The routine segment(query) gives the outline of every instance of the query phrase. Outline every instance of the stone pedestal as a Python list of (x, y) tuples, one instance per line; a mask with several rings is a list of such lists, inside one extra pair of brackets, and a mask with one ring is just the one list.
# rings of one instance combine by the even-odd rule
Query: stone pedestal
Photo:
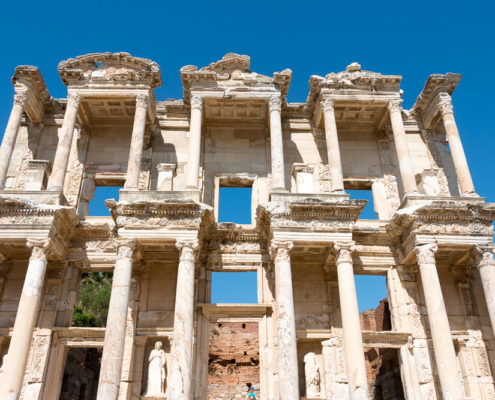
[(133, 128), (130, 148), (126, 180), (124, 187), (128, 190), (138, 190), (139, 176), (141, 168), (143, 150), (146, 119), (147, 109), (149, 98), (148, 94), (140, 94), (136, 96), (136, 104)]
[(121, 373), (122, 368), (128, 307), (134, 250), (136, 245), (135, 241), (127, 241), (120, 244), (118, 250), (118, 257), (115, 265), (112, 283), (112, 288), (105, 334), (98, 389), (97, 400), (117, 400), (119, 392)]
[(192, 365), (193, 359), (192, 355), (193, 339), (194, 297), (195, 258), (199, 246), (197, 241), (183, 241), (176, 244), (180, 252), (180, 257), (178, 269), (174, 321), (174, 333), (171, 354), (171, 360), (170, 371), (168, 381), (168, 400), (190, 400), (192, 395), (191, 389), (192, 385)]
[(280, 399), (289, 400), (299, 400), (298, 367), (296, 335), (292, 278), (290, 258), (290, 251), (293, 246), (292, 242), (286, 241), (272, 241), (271, 248), (273, 255), (275, 270), (275, 284), (277, 311), (278, 357), (279, 387)]
[(296, 192), (306, 194), (314, 194), (314, 167), (310, 166), (306, 164), (298, 163), (293, 163), (292, 174), (294, 178), (296, 187)]
[(50, 244), (48, 240), (32, 240), (27, 242), (27, 246), (32, 248), (28, 267), (18, 308), (7, 359), (6, 365), (2, 367), (4, 371), (1, 376), (0, 387), (0, 400), (15, 400), (19, 398), (24, 377), (25, 370), (28, 358), (35, 325), (38, 314), (38, 309), (42, 290), (44, 282), (47, 263), (46, 255)]

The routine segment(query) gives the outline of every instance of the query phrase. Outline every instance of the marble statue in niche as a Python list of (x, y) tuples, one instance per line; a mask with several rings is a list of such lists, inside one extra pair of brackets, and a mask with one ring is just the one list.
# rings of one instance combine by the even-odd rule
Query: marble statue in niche
[(157, 341), (153, 350), (150, 352), (148, 370), (148, 380), (147, 387), (146, 396), (165, 397), (164, 389), (165, 375), (165, 362), (166, 364), (165, 353), (162, 347), (162, 341)]
[(320, 396), (320, 377), (318, 361), (317, 362), (316, 354), (312, 352), (308, 352), (304, 357), (305, 372), (306, 392), (306, 398), (316, 398)]

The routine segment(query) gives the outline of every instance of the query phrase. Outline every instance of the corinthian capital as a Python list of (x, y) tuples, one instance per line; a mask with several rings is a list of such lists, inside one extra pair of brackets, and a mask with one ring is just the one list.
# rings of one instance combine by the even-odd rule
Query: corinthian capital
[(480, 245), (475, 247), (476, 264), (478, 268), (483, 268), (481, 267), (492, 265), (490, 266), (495, 266), (495, 260), (493, 256), (495, 252), (495, 250), (493, 246), (489, 245), (485, 245), (485, 246)]
[(401, 112), (402, 108), (401, 105), (403, 101), (402, 99), (398, 99), (394, 100), (390, 100), (388, 103), (388, 108), (390, 112)]
[(334, 243), (333, 248), (337, 265), (343, 262), (348, 263), (352, 263), (352, 253), (355, 249), (355, 243), (352, 241), (348, 242), (340, 242)]
[(30, 260), (45, 260), (46, 262), (47, 254), (50, 249), (51, 245), (51, 241), (48, 239), (28, 239), (26, 242), (26, 246), (31, 249), (31, 253)]
[(270, 99), (268, 103), (269, 107), (269, 111), (281, 111), (282, 103), (282, 101), (279, 95), (273, 95)]
[(149, 100), (149, 98), (148, 94), (138, 94), (136, 97), (136, 107), (146, 108)]
[(81, 99), (81, 96), (77, 94), (69, 94), (67, 98), (67, 106), (71, 106), (77, 108), (79, 107)]
[(326, 98), (321, 102), (321, 106), (324, 112), (334, 112), (334, 99), (328, 98)]
[(199, 244), (198, 240), (184, 240), (182, 241), (176, 241), (176, 247), (180, 253), (179, 258), (180, 262), (185, 261), (194, 262), (199, 248)]
[(19, 92), (14, 95), (14, 104), (19, 105), (23, 108), (26, 104), (28, 99), (28, 97), (27, 93), (23, 92)]
[(290, 252), (293, 247), (293, 242), (285, 240), (272, 240), (270, 247), (270, 252), (275, 262), (280, 261), (290, 261)]
[(203, 99), (199, 96), (193, 96), (191, 99), (190, 103), (191, 109), (200, 109), (201, 111), (203, 104)]
[(117, 257), (119, 259), (132, 259), (137, 246), (137, 241), (133, 240), (122, 240), (118, 242)]
[(435, 259), (435, 255), (438, 250), (438, 248), (437, 244), (433, 243), (431, 244), (426, 244), (417, 246), (414, 248), (415, 254), (416, 252), (417, 261), (419, 265), (424, 264), (434, 264), (436, 263)]
[(453, 106), (450, 95), (442, 95), (439, 100), (438, 107), (442, 115), (443, 116), (449, 114), (453, 114)]

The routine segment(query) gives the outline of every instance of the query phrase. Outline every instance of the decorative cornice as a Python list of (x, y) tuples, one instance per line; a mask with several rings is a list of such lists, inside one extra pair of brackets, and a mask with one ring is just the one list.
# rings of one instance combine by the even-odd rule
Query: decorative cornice
[(284, 261), (290, 261), (290, 252), (293, 247), (293, 242), (286, 240), (272, 240), (270, 244), (270, 252), (271, 256), (275, 262)]
[(179, 258), (180, 262), (194, 262), (198, 254), (199, 246), (199, 240), (183, 240), (181, 241), (177, 241), (175, 244), (180, 253)]
[(435, 259), (435, 255), (438, 250), (438, 245), (434, 243), (432, 244), (426, 244), (420, 245), (415, 247), (414, 250), (416, 254), (417, 261), (419, 265), (426, 264), (434, 264), (436, 263)]

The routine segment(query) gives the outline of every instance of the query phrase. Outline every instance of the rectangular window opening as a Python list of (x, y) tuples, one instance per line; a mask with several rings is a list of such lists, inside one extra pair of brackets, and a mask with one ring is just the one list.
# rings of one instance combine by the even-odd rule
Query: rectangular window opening
[(96, 186), (94, 192), (94, 196), (89, 202), (89, 210), (87, 215), (92, 216), (110, 216), (109, 210), (105, 204), (105, 200), (114, 198), (112, 199), (118, 200), (119, 196), (119, 191), (123, 187), (103, 186)]
[(59, 399), (86, 399), (91, 400), (96, 399), (103, 348), (99, 347), (68, 347)]
[(112, 284), (113, 272), (92, 272), (82, 272), (73, 315), (72, 326), (83, 327), (105, 327), (107, 319)]
[(346, 189), (346, 193), (350, 194), (350, 199), (357, 200), (367, 200), (368, 202), (360, 215), (359, 219), (366, 219), (377, 220), (378, 216), (375, 211), (372, 192), (371, 190), (352, 190)]
[(257, 289), (257, 271), (248, 271), (246, 272), (212, 272), (212, 276), (211, 303), (215, 304), (220, 303), (233, 303), (256, 304), (258, 303)]
[(380, 332), (381, 331), (389, 331), (392, 329), (390, 312), (389, 308), (386, 276), (376, 275), (355, 275), (355, 282), (362, 329), (364, 330)]
[(218, 222), (231, 222), (239, 224), (251, 224), (252, 220), (251, 210), (252, 206), (252, 187), (240, 187), (220, 186), (219, 191), (219, 199)]

